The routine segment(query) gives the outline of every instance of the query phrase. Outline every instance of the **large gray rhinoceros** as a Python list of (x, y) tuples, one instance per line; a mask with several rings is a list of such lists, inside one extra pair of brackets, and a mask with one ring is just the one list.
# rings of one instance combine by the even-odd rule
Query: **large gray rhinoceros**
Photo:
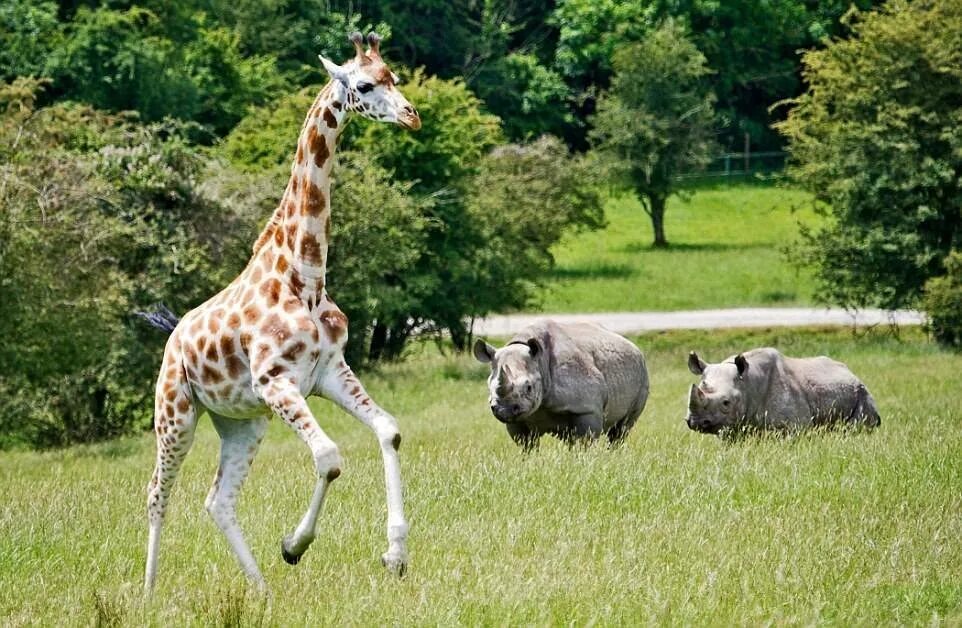
[(692, 430), (715, 434), (727, 427), (744, 426), (781, 429), (807, 427), (838, 422), (873, 427), (880, 425), (880, 418), (873, 399), (864, 384), (843, 364), (827, 357), (789, 358), (772, 348), (760, 348), (733, 356), (718, 364), (705, 364), (693, 350), (688, 357), (689, 370), (702, 377), (699, 385), (691, 385), (686, 422)]
[(649, 379), (643, 354), (635, 345), (623, 337), (592, 323), (563, 324), (545, 319), (526, 327), (499, 350), (479, 339), (474, 346), (474, 354), (479, 361), (491, 364), (491, 374), (488, 379), (490, 408), (495, 417), (504, 423), (511, 438), (524, 449), (532, 449), (543, 434), (550, 433), (570, 442), (577, 440), (593, 441), (604, 432), (612, 444), (617, 443), (625, 437), (646, 405), (649, 391)]

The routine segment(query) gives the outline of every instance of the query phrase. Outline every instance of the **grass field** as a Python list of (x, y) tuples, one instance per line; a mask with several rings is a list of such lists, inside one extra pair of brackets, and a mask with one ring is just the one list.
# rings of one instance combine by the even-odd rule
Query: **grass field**
[[(958, 381), (962, 356), (939, 352), (915, 330), (904, 331), (901, 340), (881, 334), (860, 338), (839, 330), (725, 332), (678, 332), (637, 337), (648, 356), (653, 391), (647, 408), (622, 449), (570, 451), (549, 438), (540, 450), (523, 458), (485, 408), (485, 369), (467, 357), (441, 356), (428, 346), (405, 362), (365, 377), (372, 394), (399, 417), (405, 441), (401, 449), (412, 557), (409, 574), (400, 582), (384, 573), (377, 558), (385, 548), (383, 474), (374, 439), (364, 428), (320, 400), (315, 405), (322, 423), (339, 445), (347, 463), (325, 506), (318, 538), (297, 567), (282, 562), (278, 545), (305, 508), (312, 485), (308, 451), (275, 420), (241, 499), (239, 517), (272, 590), (266, 598), (249, 593), (224, 540), (202, 507), (215, 468), (216, 436), (205, 418), (177, 486), (162, 540), (160, 574), (155, 599), (146, 604), (140, 596), (145, 542), (144, 489), (152, 468), (153, 444), (149, 435), (50, 453), (5, 452), (0, 460), (0, 625), (326, 625), (711, 624), (960, 624), (962, 615), (962, 406)], [(773, 344), (792, 354), (831, 353), (862, 376), (878, 401), (884, 422), (875, 433), (819, 432), (789, 437), (752, 437), (731, 442), (691, 432), (682, 424), (688, 383), (685, 356), (692, 347), (711, 360), (760, 344)]]
[(671, 310), (745, 306), (786, 306), (812, 303), (812, 282), (809, 273), (800, 272), (786, 260), (783, 250), (798, 238), (798, 223), (812, 224), (816, 221), (810, 196), (798, 190), (769, 186), (738, 184), (699, 188), (686, 200), (675, 196), (669, 200), (666, 215), (666, 234), (671, 246), (667, 249), (653, 249), (650, 220), (634, 197), (614, 197), (606, 204), (607, 228), (601, 231), (568, 236), (554, 249), (557, 265), (537, 303), (543, 312), (589, 312)]

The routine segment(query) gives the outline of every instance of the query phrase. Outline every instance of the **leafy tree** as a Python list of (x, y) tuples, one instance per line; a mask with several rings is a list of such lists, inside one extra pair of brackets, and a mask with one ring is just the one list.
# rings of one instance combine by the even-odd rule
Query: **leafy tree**
[(607, 161), (614, 181), (637, 194), (652, 221), (655, 246), (668, 246), (664, 231), (665, 200), (677, 189), (676, 175), (706, 166), (715, 150), (713, 95), (706, 86), (705, 77), (710, 73), (704, 57), (687, 37), (683, 28), (671, 19), (663, 23), (642, 42), (621, 48), (614, 56), (615, 73), (611, 88), (599, 101), (597, 114), (591, 118), (594, 126), (589, 136), (594, 146)]
[(844, 28), (839, 19), (853, 5), (863, 9), (871, 7), (874, 0), (839, 0), (759, 2), (755, 0), (638, 0), (626, 2), (611, 0), (560, 0), (551, 18), (559, 30), (555, 66), (574, 89), (586, 95), (578, 113), (585, 115), (593, 111), (593, 90), (607, 88), (613, 72), (611, 61), (616, 49), (642, 40), (659, 21), (672, 18), (687, 26), (692, 41), (705, 56), (713, 73), (709, 80), (716, 97), (718, 114), (731, 121), (720, 138), (729, 149), (741, 149), (744, 133), (749, 133), (753, 145), (766, 149), (779, 148), (779, 138), (768, 128), (774, 119), (768, 108), (775, 102), (796, 95), (801, 89), (799, 49), (815, 47)]
[(63, 44), (52, 52), (43, 69), (44, 74), (54, 79), (53, 90), (62, 97), (82, 101), (98, 108), (112, 111), (137, 110), (146, 121), (156, 121), (168, 116), (201, 122), (218, 134), (226, 132), (241, 118), (250, 104), (262, 102), (278, 84), (273, 57), (243, 57), (239, 51), (239, 39), (225, 28), (205, 28), (199, 14), (186, 30), (191, 37), (183, 42), (169, 39), (158, 16), (144, 7), (134, 6), (126, 10), (80, 8), (66, 29)]
[(0, 81), (10, 81), (19, 76), (34, 77), (42, 75), (44, 64), (48, 56), (60, 43), (62, 36), (62, 26), (57, 19), (57, 5), (52, 2), (37, 2), (33, 0), (6, 0), (0, 4)]
[(815, 267), (820, 299), (850, 307), (874, 306), (892, 308), (915, 306), (926, 279), (945, 273), (942, 262), (952, 248), (962, 245), (962, 186), (962, 4), (949, 0), (916, 3), (894, 0), (877, 12), (852, 15), (852, 38), (832, 42), (823, 50), (806, 53), (804, 59), (808, 90), (796, 100), (787, 120), (778, 127), (790, 143), (793, 177), (821, 201), (830, 220), (822, 227), (808, 233), (799, 258)]

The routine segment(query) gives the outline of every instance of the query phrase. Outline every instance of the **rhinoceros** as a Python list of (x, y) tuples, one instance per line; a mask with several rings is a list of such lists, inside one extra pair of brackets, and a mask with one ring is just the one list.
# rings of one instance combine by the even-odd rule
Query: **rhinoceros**
[(645, 406), (649, 391), (649, 381), (644, 355), (635, 345), (623, 337), (592, 323), (560, 323), (545, 319), (526, 327), (501, 348), (497, 349), (480, 339), (474, 344), (474, 355), (480, 362), (490, 364), (491, 372), (488, 380), (490, 408), (495, 417), (504, 424), (511, 438), (525, 450), (535, 447), (543, 434), (551, 433), (568, 442), (581, 441), (589, 443), (605, 432), (612, 445), (623, 440)]
[(826, 357), (794, 358), (784, 356), (774, 348), (760, 348), (733, 356), (718, 364), (707, 364), (693, 351), (689, 354), (688, 365), (692, 373), (701, 376), (700, 384), (691, 386), (686, 421), (691, 430), (715, 434), (728, 427), (741, 426), (781, 429), (794, 429), (834, 423), (842, 423), (875, 427), (881, 422), (874, 400), (863, 383), (842, 363)]

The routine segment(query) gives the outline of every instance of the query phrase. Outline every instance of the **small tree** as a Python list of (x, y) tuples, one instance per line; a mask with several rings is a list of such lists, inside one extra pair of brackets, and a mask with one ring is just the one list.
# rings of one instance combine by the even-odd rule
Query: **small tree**
[(606, 158), (616, 183), (636, 192), (652, 222), (655, 246), (668, 246), (664, 231), (664, 215), (667, 198), (676, 190), (678, 173), (703, 169), (716, 149), (714, 138), (714, 96), (705, 84), (705, 78), (710, 72), (704, 57), (687, 37), (683, 28), (671, 20), (666, 20), (641, 43), (625, 46), (615, 53), (613, 61), (615, 72), (611, 88), (599, 101), (597, 114), (591, 118), (594, 128), (588, 135), (594, 147)]
[(914, 2), (892, 0), (879, 12), (849, 15), (853, 37), (831, 43), (824, 50), (806, 53), (804, 62), (808, 91), (793, 102), (794, 108), (779, 129), (790, 141), (793, 177), (816, 196), (831, 219), (807, 235), (799, 258), (815, 268), (820, 299), (850, 307), (871, 306), (893, 308), (916, 306), (926, 279), (945, 273), (943, 262), (951, 249), (962, 244), (962, 44), (962, 4), (954, 0)]
[(929, 328), (938, 343), (944, 346), (962, 350), (962, 251), (954, 251), (944, 260), (945, 275), (928, 279), (924, 288), (923, 305), (929, 319)]

